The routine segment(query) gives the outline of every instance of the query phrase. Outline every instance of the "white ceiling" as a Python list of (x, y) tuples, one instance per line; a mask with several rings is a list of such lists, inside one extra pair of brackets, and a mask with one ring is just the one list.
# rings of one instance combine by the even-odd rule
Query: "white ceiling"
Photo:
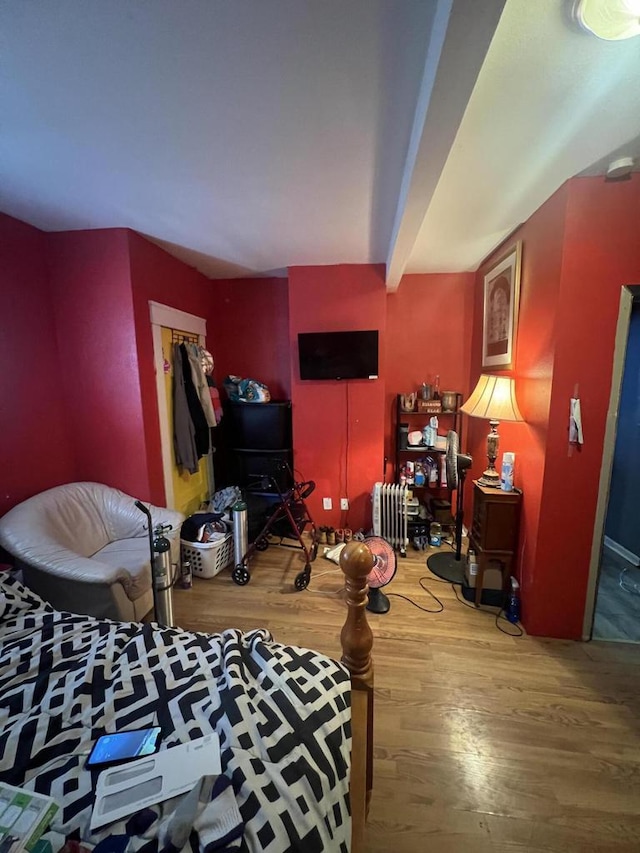
[(81, 0), (1, 0), (0, 17), (0, 209), (46, 230), (129, 227), (142, 232), (211, 276), (262, 274), (300, 264), (387, 262), (389, 287), (396, 287), (402, 273), (475, 269), (484, 256), (564, 181), (640, 134), (640, 39), (610, 44), (573, 29), (564, 17), (562, 0), (509, 0), (500, 19), (505, 0), (245, 0), (110, 0), (104, 3)]

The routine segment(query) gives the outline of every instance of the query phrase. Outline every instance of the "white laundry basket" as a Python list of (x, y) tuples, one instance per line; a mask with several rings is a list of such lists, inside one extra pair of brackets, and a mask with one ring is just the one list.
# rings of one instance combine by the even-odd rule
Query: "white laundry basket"
[(192, 542), (181, 540), (182, 560), (189, 560), (193, 574), (203, 578), (213, 578), (223, 569), (233, 562), (233, 538), (231, 532), (223, 538), (207, 543)]

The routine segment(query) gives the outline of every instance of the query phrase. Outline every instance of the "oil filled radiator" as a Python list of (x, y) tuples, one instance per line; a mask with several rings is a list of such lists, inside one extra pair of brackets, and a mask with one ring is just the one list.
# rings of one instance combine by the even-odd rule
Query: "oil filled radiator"
[(408, 487), (395, 484), (386, 484), (379, 482), (374, 485), (372, 497), (373, 505), (373, 536), (380, 536), (387, 540), (395, 549), (399, 550), (402, 556), (406, 556), (406, 548), (408, 544)]

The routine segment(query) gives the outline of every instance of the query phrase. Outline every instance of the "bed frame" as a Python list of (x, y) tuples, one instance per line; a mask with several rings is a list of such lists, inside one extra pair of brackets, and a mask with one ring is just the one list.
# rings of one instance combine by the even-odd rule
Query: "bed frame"
[(362, 542), (351, 542), (344, 548), (340, 557), (340, 566), (345, 576), (347, 616), (341, 632), (342, 662), (351, 673), (352, 699), (352, 744), (350, 794), (352, 821), (352, 853), (362, 853), (364, 846), (365, 827), (371, 795), (373, 775), (373, 665), (371, 653), (373, 642), (373, 634), (367, 621), (366, 608), (368, 597), (367, 577), (374, 564), (373, 555)]

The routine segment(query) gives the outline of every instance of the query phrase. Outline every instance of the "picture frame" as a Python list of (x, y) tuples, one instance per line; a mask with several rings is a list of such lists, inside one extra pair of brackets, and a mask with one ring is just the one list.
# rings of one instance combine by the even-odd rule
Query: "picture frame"
[(514, 365), (519, 304), (522, 244), (519, 240), (498, 258), (484, 276), (483, 317), (482, 358), (482, 368), (510, 368)]

